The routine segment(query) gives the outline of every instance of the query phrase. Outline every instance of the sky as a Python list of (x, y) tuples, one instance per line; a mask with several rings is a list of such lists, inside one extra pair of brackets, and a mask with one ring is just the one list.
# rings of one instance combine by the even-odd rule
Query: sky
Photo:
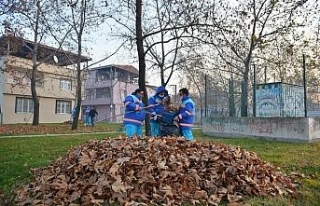
[[(112, 42), (105, 40), (108, 38), (104, 35), (108, 32), (106, 28), (97, 33), (93, 33), (90, 37), (93, 42), (87, 42), (87, 47), (91, 47), (90, 53), (91, 53), (90, 57), (93, 59), (91, 63), (94, 63), (104, 58), (112, 53), (121, 45), (121, 41), (112, 41)], [(93, 66), (95, 67), (112, 64), (127, 64), (132, 65), (139, 69), (139, 65), (138, 60), (134, 58), (132, 54), (128, 51), (120, 50), (118, 53), (106, 60)], [(153, 72), (147, 70), (146, 80), (148, 85), (156, 86), (160, 86), (161, 84), (160, 78), (160, 74)], [(179, 83), (176, 78), (171, 78), (169, 85), (178, 85)], [(168, 88), (169, 92), (173, 94), (174, 90), (172, 86), (171, 88)], [(135, 48), (133, 51), (136, 52)]]
[[(84, 42), (85, 46), (89, 49), (90, 53), (89, 55), (92, 59), (89, 65), (93, 64), (103, 59), (115, 51), (121, 43), (119, 42), (108, 42), (102, 34), (96, 33), (92, 33), (90, 36), (90, 42)], [(131, 54), (127, 51), (121, 50), (119, 52), (108, 59), (101, 62), (92, 66), (91, 68), (105, 65), (116, 64), (123, 64), (132, 65), (138, 69), (139, 69), (139, 65), (137, 60), (133, 58)], [(152, 86), (156, 86), (156, 87), (161, 85), (161, 80), (160, 82), (159, 74), (155, 74), (147, 71), (146, 80), (147, 84)], [(167, 89), (172, 96), (176, 91), (173, 86), (167, 86)], [(178, 85), (178, 81), (177, 83), (173, 79), (169, 85)], [(3, 26), (1, 26), (0, 33), (2, 36), (4, 33)], [(31, 37), (27, 37), (27, 39), (31, 40)], [(179, 89), (177, 86), (177, 90)]]
[[(107, 41), (106, 33), (108, 32), (107, 29), (102, 29), (97, 32), (93, 32), (90, 34), (89, 41), (84, 41), (84, 45), (88, 50), (90, 54), (83, 54), (92, 58), (92, 61), (88, 65), (95, 64), (91, 67), (96, 67), (105, 65), (116, 64), (126, 64), (131, 65), (139, 69), (139, 65), (137, 59), (134, 59), (132, 54), (128, 51), (123, 50), (119, 50), (116, 54), (105, 60), (96, 64), (95, 63), (105, 58), (111, 54), (121, 45), (121, 41)], [(157, 75), (147, 72), (146, 80), (148, 81), (150, 85), (157, 86), (161, 84), (160, 79)], [(0, 35), (4, 35), (4, 29), (3, 25), (0, 25)], [(32, 41), (32, 36), (26, 36), (24, 37)], [(0, 18), (0, 21), (3, 22), (3, 18)]]

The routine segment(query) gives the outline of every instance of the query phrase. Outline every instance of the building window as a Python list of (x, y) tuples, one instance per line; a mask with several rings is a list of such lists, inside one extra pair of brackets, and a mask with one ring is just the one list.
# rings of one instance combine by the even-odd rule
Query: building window
[(102, 70), (97, 70), (96, 73), (96, 82), (103, 81), (111, 80), (110, 79), (110, 70), (106, 70), (100, 69)]
[(15, 109), (16, 113), (33, 113), (34, 109), (34, 104), (32, 99), (30, 98), (18, 97), (16, 98), (16, 102)]
[(93, 89), (87, 89), (86, 92), (86, 98), (87, 100), (91, 100), (95, 99), (95, 90)]
[(130, 82), (130, 75), (126, 72), (119, 72), (118, 75), (118, 81), (123, 82)]
[(60, 82), (60, 88), (61, 90), (70, 91), (72, 90), (72, 84), (71, 80), (63, 79), (61, 79)]
[(56, 103), (56, 114), (70, 114), (71, 112), (71, 107), (72, 103), (71, 101), (57, 100)]
[(97, 88), (96, 91), (96, 96), (97, 100), (99, 98), (107, 98), (111, 96), (110, 93), (110, 89), (109, 87), (105, 87), (103, 88)]

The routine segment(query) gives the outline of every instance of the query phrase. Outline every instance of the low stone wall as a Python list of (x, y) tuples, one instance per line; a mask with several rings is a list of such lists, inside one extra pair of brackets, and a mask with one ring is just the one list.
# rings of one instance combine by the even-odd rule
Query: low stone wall
[(206, 117), (203, 122), (203, 133), (210, 136), (223, 137), (259, 137), (269, 139), (290, 141), (307, 142), (312, 142), (320, 140), (320, 118), (249, 118), (241, 117), (242, 118), (235, 117)]

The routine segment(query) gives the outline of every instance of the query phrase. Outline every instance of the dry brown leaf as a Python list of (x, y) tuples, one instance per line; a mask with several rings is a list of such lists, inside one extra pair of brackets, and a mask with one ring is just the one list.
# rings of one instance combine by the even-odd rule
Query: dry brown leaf
[(16, 205), (34, 204), (43, 205), (68, 205), (72, 202), (82, 205), (98, 205), (105, 202), (123, 205), (148, 205), (152, 204), (165, 205), (180, 205), (184, 203), (200, 203), (218, 205), (222, 199), (228, 200), (231, 205), (236, 205), (245, 196), (288, 195), (296, 196), (295, 188), (297, 184), (280, 172), (270, 164), (258, 158), (255, 153), (243, 150), (239, 147), (229, 147), (225, 145), (206, 142), (189, 142), (181, 138), (172, 137), (160, 138), (131, 138), (120, 137), (113, 139), (108, 138), (100, 141), (92, 141), (69, 150), (65, 157), (60, 158), (46, 168), (40, 168), (29, 170), (35, 178), (26, 185), (16, 190)]
[(210, 195), (208, 199), (208, 203), (213, 205), (218, 206), (218, 205), (221, 201), (221, 197), (219, 195), (215, 194), (214, 195)]
[(203, 200), (207, 200), (208, 198), (207, 192), (203, 190), (199, 190), (201, 191), (196, 191), (194, 195), (193, 196), (194, 199), (198, 200), (202, 199)]
[(123, 183), (120, 177), (118, 180), (117, 178), (117, 181), (112, 184), (112, 189), (113, 191), (118, 193), (123, 192), (127, 191), (126, 190), (126, 188)]
[(244, 197), (241, 195), (233, 195), (229, 194), (228, 193), (227, 198), (230, 203), (238, 202)]

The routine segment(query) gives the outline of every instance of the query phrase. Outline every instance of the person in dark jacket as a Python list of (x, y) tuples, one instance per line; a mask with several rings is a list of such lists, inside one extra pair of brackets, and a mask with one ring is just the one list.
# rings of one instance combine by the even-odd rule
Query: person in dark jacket
[(142, 101), (142, 97), (144, 96), (144, 91), (141, 89), (136, 89), (132, 94), (127, 96), (124, 101), (125, 111), (123, 122), (125, 127), (126, 136), (130, 138), (134, 136), (142, 136), (142, 127), (144, 123), (146, 117), (146, 113), (144, 110), (144, 105)]
[(193, 125), (194, 121), (195, 109), (195, 105), (193, 101), (189, 96), (189, 94), (188, 90), (189, 89), (183, 88), (179, 90), (179, 94), (181, 97), (181, 103), (178, 116), (175, 118), (177, 118), (179, 122), (179, 126), (181, 133), (181, 135), (185, 137), (187, 141), (188, 140), (193, 140), (194, 138), (192, 132)]
[(90, 112), (89, 110), (89, 114), (91, 122), (90, 121), (92, 127), (93, 126), (95, 125), (96, 116), (98, 115), (98, 113), (95, 108), (96, 107), (91, 107)]
[(148, 101), (148, 105), (156, 105), (153, 107), (149, 107), (148, 111), (151, 117), (150, 120), (150, 122), (151, 136), (155, 137), (160, 136), (160, 127), (161, 125), (159, 120), (158, 120), (162, 115), (164, 111), (164, 104), (163, 102), (164, 98), (168, 96), (168, 93), (165, 87), (161, 86), (157, 88), (156, 91), (155, 95), (151, 96)]

